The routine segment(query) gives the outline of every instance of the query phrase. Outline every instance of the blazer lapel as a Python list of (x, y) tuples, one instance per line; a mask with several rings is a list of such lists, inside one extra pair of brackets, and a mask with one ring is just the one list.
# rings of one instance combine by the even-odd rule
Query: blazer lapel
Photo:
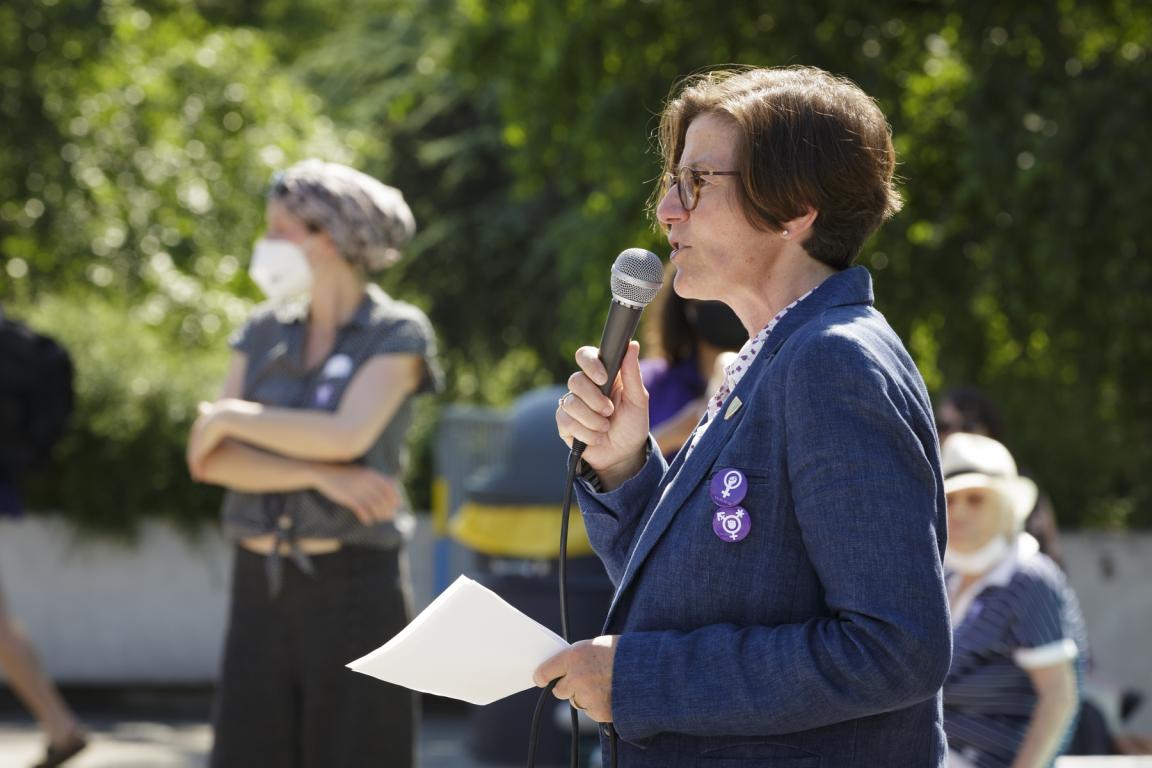
[(681, 450), (655, 492), (656, 504), (642, 528), (614, 596), (606, 618), (605, 627), (611, 621), (620, 598), (631, 583), (638, 570), (683, 506), (687, 498), (698, 486), (704, 474), (714, 462), (716, 456), (743, 415), (744, 409), (737, 410), (730, 419), (723, 419), (727, 404), (735, 395), (747, 402), (746, 392), (770, 355), (761, 354), (757, 358), (719, 413), (690, 454), (686, 456), (686, 450)]
[[(792, 333), (810, 320), (832, 307), (847, 304), (872, 303), (871, 277), (863, 267), (855, 267), (831, 276), (811, 295), (783, 317), (771, 333), (763, 349), (722, 407), (689, 456), (682, 448), (654, 493), (655, 503), (637, 539), (608, 611), (604, 626), (607, 631), (621, 597), (631, 584), (637, 572), (680, 510), (691, 493), (695, 490), (749, 407), (754, 407), (751, 396), (766, 368)], [(745, 405), (732, 411), (732, 404), (738, 400)]]

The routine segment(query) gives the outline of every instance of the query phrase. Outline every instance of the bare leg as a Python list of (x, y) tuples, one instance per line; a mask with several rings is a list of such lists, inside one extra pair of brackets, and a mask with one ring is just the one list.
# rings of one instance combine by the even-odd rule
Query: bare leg
[(54, 683), (43, 673), (31, 645), (24, 634), (6, 613), (2, 595), (0, 595), (0, 664), (3, 668), (9, 685), (29, 709), (48, 736), (50, 743), (57, 744), (66, 743), (79, 726), (75, 715), (64, 701)]

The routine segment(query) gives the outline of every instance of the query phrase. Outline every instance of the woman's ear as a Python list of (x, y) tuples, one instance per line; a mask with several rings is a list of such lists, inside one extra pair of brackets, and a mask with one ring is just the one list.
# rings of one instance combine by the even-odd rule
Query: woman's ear
[(343, 258), (329, 232), (321, 227), (310, 231), (305, 246), (305, 250), (311, 258), (320, 262), (332, 259), (339, 259)]
[(780, 236), (786, 239), (796, 239), (803, 240), (811, 229), (818, 215), (818, 211), (810, 206), (802, 215), (785, 222)]

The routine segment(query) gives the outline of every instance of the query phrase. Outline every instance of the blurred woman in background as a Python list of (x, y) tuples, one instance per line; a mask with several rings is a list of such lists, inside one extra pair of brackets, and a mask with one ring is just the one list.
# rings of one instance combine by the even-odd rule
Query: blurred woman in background
[(87, 740), (76, 716), (64, 700), (53, 681), (45, 674), (39, 663), (32, 645), (20, 627), (8, 613), (2, 591), (0, 594), (0, 666), (5, 672), (6, 682), (33, 714), (48, 739), (44, 758), (33, 768), (55, 768), (76, 755), (87, 746)]
[(269, 298), (233, 339), (233, 359), (218, 400), (204, 406), (189, 438), (187, 461), (194, 478), (228, 488), (222, 513), (226, 530), (236, 543), (231, 609), (214, 724), (213, 767), (286, 766), (300, 768), (413, 767), (417, 714), (413, 692), (350, 672), (344, 665), (382, 644), (408, 623), (411, 604), (407, 568), (401, 556), (412, 519), (401, 481), (413, 395), (435, 389), (439, 380), (432, 328), (422, 311), (387, 295), (366, 276), (393, 263), (414, 232), (413, 216), (399, 191), (347, 166), (310, 160), (289, 168), (273, 182), (266, 205), (267, 230), (252, 254), (251, 275)]
[[(971, 386), (957, 386), (945, 390), (938, 400), (935, 411), (938, 434), (941, 442), (952, 433), (965, 432), (987, 436), (1001, 442), (1006, 442), (1004, 425), (1000, 410), (990, 397), (981, 389)], [(1042, 489), (1038, 489), (1035, 503), (1024, 522), (1025, 530), (1039, 542), (1040, 550), (1063, 569), (1064, 564), (1057, 520), (1051, 499)]]
[(953, 663), (944, 684), (945, 729), (949, 743), (951, 768), (1039, 768), (1050, 765), (1068, 742), (1079, 705), (1079, 690), (1085, 645), (1083, 622), (1076, 599), (1055, 562), (1038, 551), (1036, 540), (1022, 530), (1024, 521), (1036, 501), (1036, 484), (1018, 474), (1012, 455), (997, 440), (978, 434), (955, 433), (943, 440), (941, 458), (949, 526), (945, 563), (954, 637)]

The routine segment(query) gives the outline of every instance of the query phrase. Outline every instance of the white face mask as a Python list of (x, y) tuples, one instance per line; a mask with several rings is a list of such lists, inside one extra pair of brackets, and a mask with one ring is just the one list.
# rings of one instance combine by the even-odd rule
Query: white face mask
[(256, 241), (248, 273), (268, 298), (274, 300), (281, 300), (306, 292), (312, 285), (312, 274), (304, 250), (298, 245), (288, 240), (263, 238)]
[(1009, 539), (1005, 536), (997, 535), (985, 545), (974, 552), (962, 553), (949, 548), (945, 550), (944, 564), (947, 568), (961, 574), (968, 575), (979, 575), (986, 572), (1006, 557), (1009, 553), (1011, 546)]

